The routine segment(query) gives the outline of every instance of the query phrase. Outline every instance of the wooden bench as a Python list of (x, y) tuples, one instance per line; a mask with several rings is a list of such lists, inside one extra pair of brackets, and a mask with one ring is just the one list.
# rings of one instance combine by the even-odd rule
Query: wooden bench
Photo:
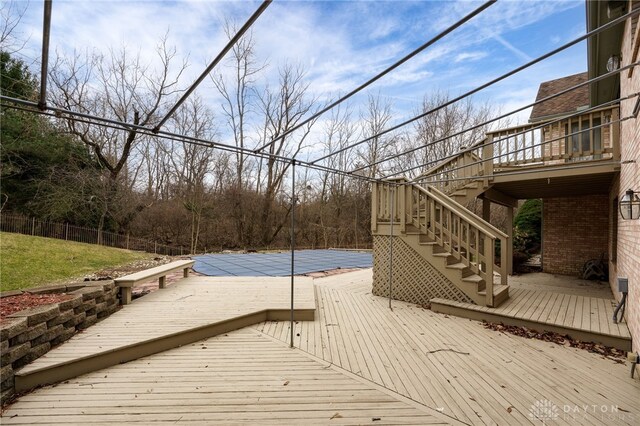
[(195, 261), (191, 260), (179, 260), (164, 265), (141, 271), (115, 279), (114, 282), (117, 287), (119, 287), (120, 291), (121, 304), (124, 305), (131, 303), (133, 286), (138, 283), (147, 281), (158, 278), (159, 280), (159, 288), (164, 289), (166, 286), (166, 275), (171, 272), (181, 269), (183, 269), (183, 276), (188, 278), (189, 269), (194, 265)]

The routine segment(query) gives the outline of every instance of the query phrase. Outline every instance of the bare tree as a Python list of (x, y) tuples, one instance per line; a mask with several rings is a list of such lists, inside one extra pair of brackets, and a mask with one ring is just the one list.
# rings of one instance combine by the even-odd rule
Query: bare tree
[[(415, 123), (413, 137), (405, 139), (404, 149), (410, 149), (415, 147), (424, 146), (424, 148), (398, 159), (398, 168), (405, 169), (417, 167), (413, 174), (420, 174), (430, 168), (441, 159), (450, 155), (484, 138), (487, 127), (482, 126), (474, 130), (455, 135), (465, 129), (476, 126), (488, 120), (492, 113), (490, 107), (485, 104), (479, 105), (470, 98), (447, 106), (425, 116)], [(449, 94), (438, 92), (431, 96), (424, 98), (420, 112), (423, 113), (436, 108), (449, 100)], [(418, 167), (423, 164), (432, 164), (422, 168)], [(439, 142), (433, 143), (440, 139), (445, 139)]]
[(29, 2), (22, 2), (14, 0), (0, 2), (0, 50), (12, 54), (20, 51), (27, 43), (28, 39), (21, 40), (20, 34), (17, 32), (17, 28), (23, 17), (28, 7)]
[[(124, 47), (111, 51), (106, 55), (95, 53), (83, 56), (76, 53), (69, 58), (59, 54), (49, 76), (52, 86), (50, 104), (63, 108), (142, 126), (151, 126), (156, 123), (160, 115), (172, 105), (178, 92), (178, 81), (186, 66), (185, 62), (174, 65), (177, 61), (176, 49), (168, 47), (166, 34), (160, 41), (156, 49), (156, 57), (159, 67), (143, 63), (140, 53), (133, 55)], [(61, 120), (67, 132), (75, 136), (91, 149), (110, 182), (108, 199), (114, 198), (120, 184), (130, 185), (127, 166), (134, 148), (141, 138), (137, 129), (123, 130), (85, 124), (70, 117)], [(100, 224), (101, 229), (107, 216), (115, 216), (115, 210), (107, 208)]]
[[(172, 164), (176, 179), (175, 188), (175, 197), (183, 199), (183, 205), (190, 215), (190, 252), (194, 254), (197, 250), (207, 193), (206, 184), (206, 179), (211, 176), (211, 166), (214, 156), (214, 151), (210, 147), (184, 142), (180, 142), (178, 148), (171, 144), (171, 153), (168, 157)], [(206, 107), (200, 97), (193, 95), (174, 115), (172, 121), (176, 133), (202, 139), (211, 140), (215, 138), (216, 131), (212, 112)]]
[(380, 94), (374, 95), (369, 94), (365, 112), (361, 112), (361, 138), (371, 138), (358, 148), (358, 158), (365, 164), (373, 165), (367, 169), (369, 177), (378, 177), (384, 169), (384, 163), (380, 164), (375, 164), (380, 160), (385, 158), (392, 153), (393, 147), (397, 140), (397, 136), (391, 133), (379, 136), (379, 133), (386, 129), (389, 125), (392, 117), (391, 110), (391, 103), (383, 101)]
[(277, 235), (286, 222), (288, 214), (277, 217), (273, 214), (274, 202), (281, 188), (290, 164), (275, 160), (277, 156), (295, 157), (300, 151), (315, 121), (307, 124), (300, 129), (285, 137), (281, 136), (297, 125), (313, 108), (314, 100), (307, 97), (308, 84), (304, 80), (304, 71), (300, 65), (284, 64), (279, 71), (279, 83), (276, 91), (268, 87), (259, 95), (261, 113), (264, 121), (260, 132), (262, 144), (273, 141), (265, 151), (271, 155), (261, 164), (260, 171), (261, 188), (263, 195), (263, 205), (260, 219), (261, 241), (263, 245), (269, 245)]
[[(248, 31), (233, 47), (227, 63), (230, 75), (219, 74), (211, 79), (223, 99), (221, 105), (222, 115), (227, 129), (231, 132), (235, 145), (240, 148), (245, 148), (248, 144), (248, 132), (255, 81), (259, 72), (265, 67), (257, 64), (255, 52), (255, 44), (252, 32)], [(235, 152), (235, 166), (233, 206), (231, 211), (235, 224), (237, 241), (244, 245), (248, 244), (253, 223), (247, 218), (247, 207), (244, 202), (247, 185), (248, 162), (246, 156), (243, 152)], [(224, 29), (229, 39), (237, 32), (237, 25), (226, 21)]]
[[(235, 145), (240, 148), (246, 147), (249, 121), (250, 108), (256, 77), (265, 67), (257, 64), (255, 52), (255, 42), (253, 38), (253, 33), (250, 31), (237, 42), (232, 49), (227, 65), (231, 71), (231, 75), (227, 76), (219, 74), (212, 80), (217, 90), (224, 100), (221, 106), (225, 123), (231, 132)], [(236, 181), (238, 188), (244, 189), (245, 185), (244, 179), (246, 172), (246, 155), (239, 151), (236, 155)], [(224, 28), (227, 37), (231, 39), (237, 31), (237, 25), (226, 21)]]
[[(347, 198), (347, 183), (345, 175), (323, 172), (319, 201), (320, 206), (317, 224), (321, 230), (325, 248), (329, 247), (332, 236), (336, 244), (342, 239), (340, 224), (343, 214), (343, 207)], [(354, 142), (358, 132), (357, 125), (353, 120), (350, 107), (339, 106), (332, 110), (330, 118), (324, 127), (323, 138), (324, 154), (335, 152), (339, 151)], [(345, 150), (327, 158), (326, 163), (327, 167), (343, 170), (349, 169), (353, 163), (353, 151)]]

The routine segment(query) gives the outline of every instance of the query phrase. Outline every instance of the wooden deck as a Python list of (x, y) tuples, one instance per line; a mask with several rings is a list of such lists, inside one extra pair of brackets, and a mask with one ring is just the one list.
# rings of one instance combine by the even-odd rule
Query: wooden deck
[(1, 420), (3, 425), (34, 424), (58, 424), (73, 425), (170, 423), (209, 424), (417, 424), (422, 425), (456, 423), (435, 411), (388, 391), (329, 364), (312, 358), (298, 350), (290, 349), (283, 342), (277, 342), (251, 329), (245, 329), (97, 372), (25, 395), (5, 412)]
[[(69, 341), (28, 365), (16, 373), (16, 389), (21, 390), (47, 383), (53, 383), (93, 371), (234, 330), (269, 319), (288, 319), (290, 315), (290, 277), (262, 277), (258, 278), (236, 277), (215, 278), (194, 276), (183, 280), (134, 301), (103, 321), (76, 335)], [(313, 319), (315, 305), (312, 278), (296, 277), (296, 320)]]
[[(629, 366), (585, 351), (532, 339), (527, 339), (486, 329), (478, 322), (436, 313), (408, 303), (392, 301), (393, 310), (388, 309), (388, 300), (370, 294), (372, 275), (367, 271), (315, 280), (318, 308), (315, 321), (297, 323), (295, 331), (297, 336), (296, 345), (302, 350), (398, 393), (469, 424), (541, 424), (532, 415), (532, 406), (538, 401), (549, 401), (560, 410), (553, 424), (636, 424), (640, 416), (640, 381), (629, 379)], [(282, 322), (265, 322), (254, 328), (283, 341), (287, 340), (289, 324)], [(613, 414), (583, 407), (595, 404), (620, 410)], [(563, 411), (565, 407), (573, 412), (569, 414)]]
[[(527, 283), (513, 283), (509, 299), (496, 308), (492, 308), (444, 299), (431, 299), (431, 307), (434, 311), (477, 320), (485, 320), (491, 322), (500, 322), (511, 325), (524, 326), (542, 331), (551, 331), (569, 335), (579, 340), (596, 342), (626, 350), (631, 350), (631, 336), (626, 323), (613, 323), (612, 319), (615, 303), (608, 286), (604, 290), (586, 282), (583, 286), (563, 286), (558, 277), (549, 276), (557, 281), (557, 285), (539, 285)], [(572, 279), (566, 279), (565, 281), (579, 281)]]
[[(640, 381), (629, 378), (629, 365), (581, 350), (489, 330), (476, 321), (440, 314), (408, 303), (393, 301), (390, 311), (387, 299), (371, 295), (371, 269), (315, 280), (316, 311), (315, 320), (295, 323), (296, 349), (288, 349), (289, 321), (266, 320), (240, 330), (94, 372), (23, 396), (2, 414), (1, 424), (85, 424), (170, 422), (174, 423), (273, 424), (411, 424), (450, 423), (457, 424), (541, 424), (541, 413), (534, 404), (552, 404), (548, 424), (637, 424), (640, 414)], [(188, 313), (199, 303), (195, 297), (173, 301)], [(163, 315), (150, 309), (145, 313), (159, 321)], [(146, 304), (144, 297), (129, 307)]]

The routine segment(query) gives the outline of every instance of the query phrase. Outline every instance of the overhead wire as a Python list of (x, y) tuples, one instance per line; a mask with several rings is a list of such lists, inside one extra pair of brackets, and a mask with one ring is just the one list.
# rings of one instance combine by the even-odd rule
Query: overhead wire
[(393, 155), (384, 158), (363, 166), (353, 169), (352, 172), (357, 172), (414, 152), (447, 140), (459, 136), (510, 116), (518, 112), (520, 112), (532, 107), (571, 92), (582, 87), (611, 77), (635, 66), (640, 65), (640, 61), (638, 61), (602, 75), (577, 84), (568, 88), (520, 107), (498, 116), (466, 128), (449, 135), (440, 138)]
[[(640, 93), (634, 93), (627, 96), (606, 102), (593, 107), (588, 108), (569, 115), (565, 115), (552, 121), (546, 121), (540, 124), (532, 124), (532, 127), (522, 131), (510, 134), (504, 138), (494, 139), (490, 142), (484, 144), (483, 146), (488, 146), (497, 144), (515, 137), (523, 135), (534, 130), (539, 130), (551, 125), (589, 113), (610, 106), (614, 105), (622, 101), (632, 99), (640, 95)], [(383, 179), (387, 179), (412, 170), (429, 166), (436, 166), (465, 153), (472, 152), (478, 149), (480, 143), (485, 139), (483, 139), (472, 144), (468, 147), (462, 149), (447, 156), (418, 165), (410, 168), (406, 168), (401, 171), (386, 175)], [(427, 145), (419, 147), (423, 148)]]
[(186, 100), (203, 80), (207, 77), (213, 69), (245, 34), (260, 16), (267, 8), (271, 4), (272, 0), (264, 0), (258, 8), (245, 23), (228, 42), (222, 50), (207, 67), (190, 87), (185, 92), (172, 108), (171, 108), (153, 129), (154, 133), (158, 131)]
[[(224, 150), (231, 152), (241, 153), (261, 158), (269, 158), (281, 162), (289, 163), (293, 160), (298, 164), (312, 169), (339, 174), (371, 182), (380, 180), (357, 173), (365, 168), (426, 147), (422, 145), (413, 149), (362, 167), (349, 171), (316, 164), (317, 162), (345, 151), (360, 144), (389, 132), (418, 119), (434, 111), (428, 111), (409, 120), (356, 143), (332, 152), (321, 158), (311, 161), (302, 161), (279, 155), (259, 153), (255, 150), (191, 137), (132, 124), (63, 109), (46, 107), (57, 112), (53, 115), (64, 114), (99, 121), (94, 125), (112, 124), (123, 130), (136, 130), (152, 136), (154, 135), (169, 138), (178, 138), (195, 142), (203, 143), (212, 148)], [(442, 108), (465, 97), (520, 71), (540, 61), (585, 39), (614, 26), (629, 18), (640, 14), (640, 8), (610, 22), (582, 36), (503, 75), (485, 84), (438, 107)], [(2, 100), (21, 103), (28, 106), (38, 106), (31, 102), (4, 96), (2, 96)], [(589, 83), (609, 77), (613, 74), (638, 64), (634, 63), (608, 74), (592, 79)], [(516, 110), (503, 116), (509, 115), (548, 99), (549, 97)], [(474, 129), (469, 127), (465, 132)]]
[[(505, 153), (499, 153), (492, 156), (484, 158), (445, 170), (444, 173), (449, 173), (476, 165), (480, 165), (487, 162), (504, 157), (510, 156), (516, 153), (523, 152), (537, 148), (542, 147), (551, 143), (583, 134), (583, 133), (621, 123), (634, 117), (632, 116), (629, 116), (622, 118), (581, 130), (540, 142), (540, 143), (525, 146)], [(415, 183), (426, 180), (428, 176), (421, 175), (408, 182), (411, 183)], [(443, 182), (449, 180), (449, 178), (442, 179), (428, 180), (428, 182)], [(604, 154), (604, 151), (600, 153), (587, 151), (586, 155), (595, 155)], [(400, 173), (395, 173), (391, 175), (385, 176), (385, 179), (396, 176)], [(484, 147), (482, 144), (475, 149), (480, 149)], [(484, 178), (485, 174), (481, 176), (477, 178)], [(530, 162), (525, 164), (532, 164)], [(539, 159), (538, 162), (543, 160)], [(502, 139), (507, 140), (508, 138)]]
[(634, 16), (640, 15), (640, 7), (595, 29), (575, 39), (512, 70), (454, 98), (436, 107), (415, 116), (366, 138), (311, 161), (311, 165), (372, 140), (396, 130), (414, 122), (426, 116), (466, 98), (511, 76), (556, 54), (592, 36), (600, 33), (621, 23)]
[(313, 121), (331, 109), (342, 103), (400, 66), (467, 22), (498, 1), (496, 0), (490, 0), (474, 10), (440, 33), (390, 66), (367, 81), (314, 114), (271, 140), (253, 151), (259, 152), (270, 146), (277, 141), (282, 139), (307, 124)]
[[(31, 108), (22, 107), (15, 105), (5, 104), (1, 105), (4, 107), (22, 110), (59, 119), (71, 119), (88, 124), (120, 130), (135, 131), (143, 135), (152, 137), (169, 139), (234, 153), (243, 153), (255, 157), (265, 159), (272, 159), (278, 162), (291, 164), (292, 160), (298, 165), (319, 171), (322, 171), (369, 182), (373, 182), (377, 179), (368, 176), (355, 174), (347, 171), (332, 168), (320, 165), (310, 165), (305, 161), (282, 156), (264, 153), (253, 153), (253, 151), (247, 148), (241, 148), (231, 145), (225, 144), (191, 136), (178, 134), (166, 131), (153, 132), (153, 130), (146, 127), (90, 115), (49, 106), (46, 108), (52, 112), (38, 110), (36, 103), (19, 99), (11, 98), (1, 94), (0, 99), (6, 102), (17, 103)], [(72, 117), (63, 117), (67, 115)]]

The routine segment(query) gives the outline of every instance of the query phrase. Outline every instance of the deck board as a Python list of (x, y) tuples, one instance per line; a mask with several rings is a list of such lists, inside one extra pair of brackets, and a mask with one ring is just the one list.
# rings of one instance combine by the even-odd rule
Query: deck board
[[(290, 336), (289, 321), (265, 321), (246, 328), (78, 377), (56, 386), (42, 388), (22, 397), (3, 414), (2, 424), (84, 424), (173, 422), (240, 424), (245, 423), (274, 424), (438, 424), (462, 422), (469, 424), (540, 424), (530, 414), (536, 401), (547, 400), (559, 407), (561, 415), (553, 424), (636, 424), (640, 414), (640, 382), (629, 380), (628, 366), (586, 351), (489, 330), (476, 321), (440, 314), (410, 303), (394, 301), (390, 311), (387, 299), (371, 295), (371, 271), (360, 271), (342, 275), (346, 287), (342, 288), (340, 276), (315, 279), (316, 320), (295, 322), (294, 333), (296, 349), (287, 348)], [(535, 305), (539, 317), (545, 309), (556, 315), (549, 319), (574, 324), (577, 317), (600, 321), (600, 310), (609, 319), (610, 302), (573, 293), (550, 296), (539, 303), (528, 289), (519, 289), (503, 306), (507, 312), (525, 312)], [(614, 417), (601, 418), (596, 411), (578, 411), (577, 418), (565, 416), (562, 407), (606, 406), (618, 408)]]
[[(192, 276), (134, 301), (101, 322), (74, 336), (66, 343), (52, 350), (19, 371), (19, 375), (25, 375), (62, 365), (84, 358), (130, 346), (209, 325), (228, 321), (257, 312), (269, 310), (288, 310), (290, 306), (290, 279), (278, 277), (249, 278), (245, 277), (227, 277), (221, 278)], [(315, 310), (315, 299), (312, 278), (298, 277), (296, 281), (296, 309), (311, 311)]]
[[(488, 330), (475, 321), (439, 314), (408, 303), (393, 301), (393, 311), (388, 310), (388, 300), (371, 295), (366, 289), (365, 279), (358, 287), (351, 284), (342, 289), (336, 280), (324, 284), (323, 279), (316, 279), (318, 309), (316, 319), (309, 329), (325, 331), (308, 336), (315, 341), (313, 355), (345, 368), (352, 365), (341, 358), (331, 358), (330, 353), (343, 345), (338, 339), (345, 339), (369, 353), (363, 357), (367, 368), (362, 368), (359, 357), (357, 366), (359, 375), (466, 423), (475, 424), (535, 424), (530, 415), (532, 405), (537, 401), (546, 399), (559, 406), (579, 407), (596, 404), (620, 407), (619, 416), (606, 422), (614, 424), (634, 424), (640, 413), (637, 401), (640, 396), (640, 383), (628, 379), (628, 367), (586, 351)], [(530, 311), (540, 317), (543, 309), (550, 320), (567, 322), (572, 325), (577, 315), (582, 320), (582, 303), (588, 303), (586, 311), (591, 322), (591, 300), (596, 298), (581, 296), (577, 293), (548, 295), (540, 302), (530, 290), (519, 289), (502, 307), (509, 312)], [(603, 420), (594, 412), (581, 412), (578, 420), (583, 424), (602, 424)], [(553, 422), (560, 424), (575, 424), (576, 419), (564, 416)], [(303, 324), (296, 324), (295, 333), (304, 332)], [(262, 324), (255, 329), (269, 331)]]
[(487, 320), (491, 321), (510, 320), (521, 321), (523, 325), (535, 328), (554, 327), (552, 330), (570, 334), (581, 332), (580, 336), (592, 337), (596, 341), (610, 337), (617, 340), (630, 342), (630, 333), (626, 323), (615, 324), (611, 321), (614, 303), (613, 298), (594, 297), (589, 293), (582, 295), (574, 291), (566, 294), (561, 292), (540, 290), (529, 290), (521, 288), (511, 294), (510, 298), (497, 308), (488, 308), (468, 303), (450, 301), (443, 299), (432, 299), (432, 305), (439, 311), (448, 312), (446, 306), (455, 307), (460, 315), (465, 316), (464, 311), (490, 314)]
[(297, 349), (290, 349), (283, 343), (278, 343), (254, 330), (248, 328), (82, 376), (54, 387), (46, 387), (24, 396), (3, 414), (2, 424), (70, 424), (135, 423), (139, 422), (221, 424), (251, 423), (256, 424), (451, 424), (453, 420), (407, 399), (389, 392), (326, 363), (315, 360)]

